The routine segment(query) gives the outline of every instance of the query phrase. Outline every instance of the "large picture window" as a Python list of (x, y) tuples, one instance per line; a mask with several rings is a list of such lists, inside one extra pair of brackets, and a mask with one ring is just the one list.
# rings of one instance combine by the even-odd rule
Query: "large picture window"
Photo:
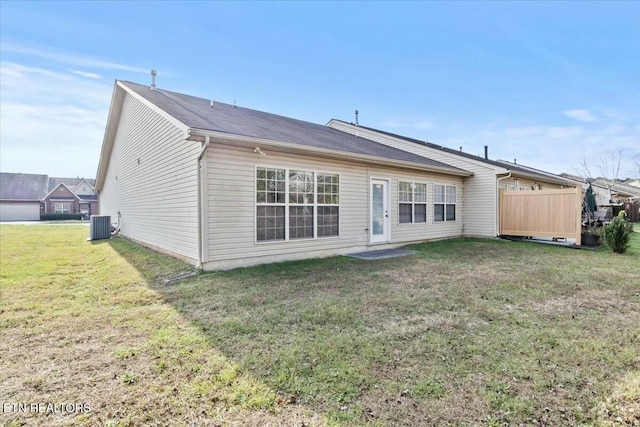
[(70, 213), (70, 204), (68, 203), (55, 203), (54, 210), (55, 213)]
[(258, 242), (265, 241), (308, 239), (322, 237), (339, 236), (339, 175), (292, 169), (285, 169), (257, 167), (256, 172), (256, 238)]
[(456, 187), (451, 185), (434, 185), (434, 222), (452, 221), (456, 221)]
[(427, 205), (426, 200), (427, 191), (426, 184), (413, 182), (399, 181), (398, 193), (399, 207), (399, 224), (412, 223), (422, 223), (426, 222)]

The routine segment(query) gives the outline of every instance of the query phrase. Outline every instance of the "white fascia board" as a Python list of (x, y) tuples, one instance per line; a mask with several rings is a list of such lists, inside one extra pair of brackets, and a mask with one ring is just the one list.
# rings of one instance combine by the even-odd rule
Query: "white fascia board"
[(101, 151), (100, 158), (96, 175), (95, 187), (96, 191), (101, 191), (108, 167), (119, 120), (122, 108), (124, 97), (124, 91), (118, 81), (116, 80), (114, 84), (114, 88), (110, 105)]
[[(62, 186), (72, 193), (77, 200), (81, 200), (80, 199), (67, 185), (62, 182), (61, 181), (58, 185), (53, 188), (50, 192), (46, 194), (42, 200), (44, 200), (48, 198), (51, 194), (61, 186)], [(72, 200), (74, 199), (70, 199), (68, 200)]]
[(185, 139), (189, 131), (189, 127), (139, 94), (129, 88), (119, 80), (115, 80), (114, 91), (112, 97), (101, 153), (100, 159), (96, 176), (95, 190), (101, 192), (111, 155), (124, 100), (125, 95), (128, 94), (165, 118), (183, 132)]
[(522, 177), (530, 179), (537, 181), (565, 185), (570, 185), (575, 187), (579, 184), (567, 178), (547, 176), (533, 172), (529, 173), (520, 169), (518, 170), (511, 170), (513, 176), (518, 177)]
[(155, 104), (145, 98), (134, 91), (130, 89), (124, 84), (118, 80), (117, 84), (127, 92), (127, 93), (135, 98), (152, 110), (162, 116), (183, 132), (186, 136), (190, 128), (188, 126), (176, 118), (160, 108)]
[(468, 177), (474, 174), (471, 172), (460, 170), (459, 172), (448, 168), (442, 168), (435, 166), (431, 166), (419, 163), (389, 159), (381, 157), (321, 148), (254, 137), (231, 134), (220, 132), (193, 128), (189, 130), (190, 137), (204, 137), (208, 136), (215, 139), (243, 142), (258, 146), (269, 146), (273, 147), (294, 149), (314, 153), (328, 157), (340, 159), (353, 160), (387, 166), (392, 166), (415, 170), (435, 172), (450, 175)]
[[(480, 166), (495, 171), (496, 175), (509, 173), (509, 170), (498, 166), (483, 162), (481, 158), (477, 159), (465, 156), (461, 156), (426, 145), (421, 145), (416, 142), (410, 141), (404, 138), (389, 135), (369, 129), (365, 129), (353, 124), (345, 122), (335, 119), (331, 119), (326, 126), (339, 130), (341, 130), (340, 127), (348, 127), (356, 131), (358, 136), (365, 138), (367, 133), (373, 134), (381, 138), (392, 140), (397, 140), (409, 144), (414, 144), (427, 150), (454, 158), (469, 162), (477, 166)], [(427, 158), (427, 156), (422, 156)]]

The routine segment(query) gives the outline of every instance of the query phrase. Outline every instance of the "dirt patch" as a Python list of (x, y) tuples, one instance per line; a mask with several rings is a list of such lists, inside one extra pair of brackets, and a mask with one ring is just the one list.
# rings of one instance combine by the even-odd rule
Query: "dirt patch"
[(574, 295), (556, 297), (543, 302), (539, 302), (532, 304), (531, 308), (536, 312), (544, 315), (565, 314), (574, 314), (589, 311), (593, 311), (602, 313), (609, 312), (619, 313), (635, 310), (637, 305), (626, 301), (618, 292), (608, 289), (600, 290), (593, 289), (580, 291)]

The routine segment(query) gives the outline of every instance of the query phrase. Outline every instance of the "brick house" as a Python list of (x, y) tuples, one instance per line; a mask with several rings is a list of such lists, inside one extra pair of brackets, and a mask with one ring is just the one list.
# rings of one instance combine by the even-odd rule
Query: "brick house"
[(49, 192), (43, 199), (46, 213), (79, 213), (86, 216), (98, 214), (98, 200), (91, 180), (76, 178), (59, 178), (51, 177), (49, 180)]

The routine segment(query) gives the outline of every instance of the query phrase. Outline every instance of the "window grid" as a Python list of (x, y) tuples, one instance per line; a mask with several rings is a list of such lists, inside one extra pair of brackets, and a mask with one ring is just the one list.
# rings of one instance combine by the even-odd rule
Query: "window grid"
[(55, 203), (55, 210), (54, 208), (55, 213), (70, 213), (70, 204), (68, 203)]
[(456, 187), (452, 185), (434, 185), (434, 221), (437, 222), (456, 221)]
[(399, 181), (399, 224), (412, 223), (422, 223), (426, 222), (426, 205), (427, 185), (423, 183), (419, 183), (403, 181)]
[(315, 237), (331, 237), (339, 235), (339, 193), (340, 187), (338, 174), (318, 173), (302, 170), (256, 167), (256, 238), (257, 242), (280, 240), (311, 239)]

